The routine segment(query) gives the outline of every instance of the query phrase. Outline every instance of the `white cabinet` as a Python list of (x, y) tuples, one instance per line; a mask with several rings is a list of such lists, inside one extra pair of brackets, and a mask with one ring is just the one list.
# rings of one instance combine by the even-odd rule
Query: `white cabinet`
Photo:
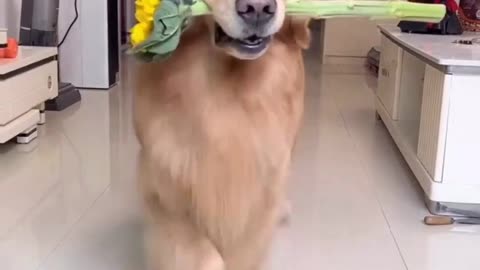
[[(448, 204), (457, 209), (470, 209), (474, 203), (480, 210), (480, 127), (478, 119), (480, 112), (480, 54), (472, 47), (460, 47), (452, 42), (460, 37), (421, 35), (402, 33), (396, 28), (382, 26), (382, 50), (378, 88), (376, 92), (376, 105), (377, 111), (391, 135), (425, 192), (429, 206), (433, 212), (443, 212), (435, 208), (436, 203)], [(479, 37), (478, 34), (464, 34), (463, 38), (468, 39)]]
[(27, 143), (36, 137), (37, 133), (37, 124), (43, 124), (45, 120), (44, 102), (57, 96), (58, 94), (58, 62), (55, 60), (57, 55), (57, 48), (53, 47), (28, 47), (20, 46), (18, 56), (14, 59), (0, 59), (0, 143), (4, 143), (15, 137), (19, 143)]
[(5, 125), (13, 119), (20, 116), (31, 109), (33, 107), (57, 96), (58, 92), (57, 61), (52, 61), (5, 79), (0, 79), (0, 125)]

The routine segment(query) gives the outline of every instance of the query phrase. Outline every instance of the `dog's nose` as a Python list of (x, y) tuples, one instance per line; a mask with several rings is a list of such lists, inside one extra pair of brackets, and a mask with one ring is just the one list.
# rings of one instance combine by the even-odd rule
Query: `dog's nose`
[(277, 9), (277, 4), (276, 0), (236, 0), (236, 10), (238, 15), (249, 25), (257, 27), (262, 26), (269, 22), (273, 17)]

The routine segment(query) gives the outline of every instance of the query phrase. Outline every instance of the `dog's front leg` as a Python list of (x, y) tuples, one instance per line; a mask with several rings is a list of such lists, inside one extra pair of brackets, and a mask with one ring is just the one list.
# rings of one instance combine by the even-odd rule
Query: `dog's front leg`
[(148, 270), (225, 270), (224, 262), (221, 256), (208, 238), (196, 231), (194, 227), (184, 220), (170, 217), (164, 217), (148, 223), (145, 232), (145, 238)]
[[(219, 253), (208, 237), (199, 232), (193, 223), (183, 214), (181, 210), (176, 211), (175, 206), (176, 197), (167, 197), (175, 193), (173, 192), (168, 185), (159, 185), (168, 181), (158, 182), (161, 172), (152, 165), (151, 159), (142, 153), (139, 164), (138, 173), (139, 189), (143, 199), (145, 214), (145, 247), (148, 270), (225, 270), (224, 261)], [(163, 192), (160, 196), (159, 192)], [(159, 199), (163, 197), (163, 201)]]

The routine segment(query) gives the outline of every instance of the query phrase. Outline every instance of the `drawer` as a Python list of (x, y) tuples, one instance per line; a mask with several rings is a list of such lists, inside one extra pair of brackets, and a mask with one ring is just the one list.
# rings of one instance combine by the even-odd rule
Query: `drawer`
[(38, 110), (31, 110), (26, 113), (16, 118), (12, 121), (5, 125), (0, 125), (0, 144), (2, 144), (13, 138), (27, 129), (30, 128), (38, 123), (40, 119), (40, 115)]
[(54, 98), (58, 95), (58, 74), (57, 61), (52, 61), (47, 63), (12, 76), (6, 77), (6, 79), (0, 79), (0, 125), (4, 125), (9, 122), (28, 111), (32, 108), (47, 100)]
[(446, 136), (443, 177), (443, 182), (447, 184), (458, 185), (463, 185), (470, 188), (471, 187), (480, 186), (480, 171), (479, 167), (480, 161), (480, 126), (478, 123), (478, 117), (480, 114), (480, 105), (479, 107), (480, 93), (479, 89), (480, 81), (479, 76), (471, 75), (453, 75), (451, 79), (448, 98), (448, 124)]

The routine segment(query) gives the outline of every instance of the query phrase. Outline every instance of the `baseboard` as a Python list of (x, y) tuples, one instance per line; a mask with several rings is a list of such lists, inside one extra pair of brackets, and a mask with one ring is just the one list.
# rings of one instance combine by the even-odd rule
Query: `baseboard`
[(331, 64), (350, 65), (364, 65), (366, 62), (366, 57), (355, 57), (341, 56), (337, 56), (325, 55), (323, 64)]

